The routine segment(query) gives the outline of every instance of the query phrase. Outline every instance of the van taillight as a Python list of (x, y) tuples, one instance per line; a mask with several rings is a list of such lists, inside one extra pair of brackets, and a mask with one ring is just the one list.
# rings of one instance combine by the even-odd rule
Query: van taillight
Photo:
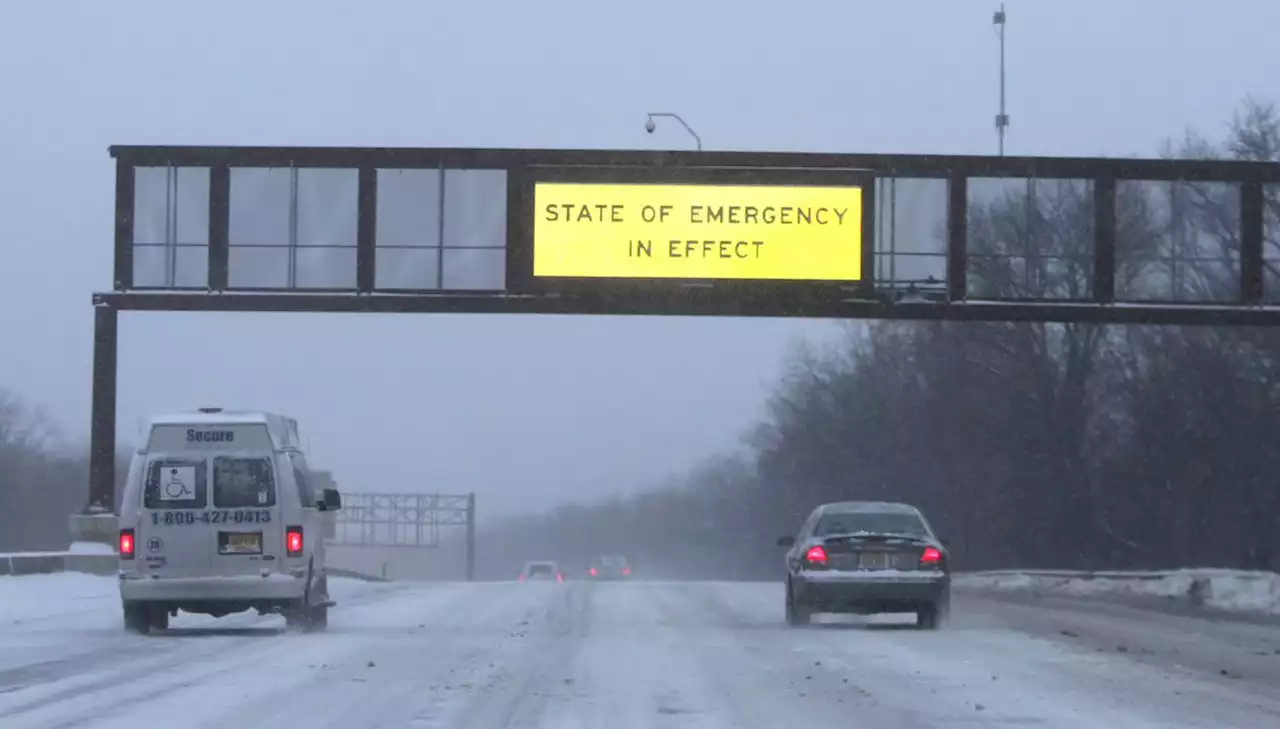
[(303, 529), (299, 526), (289, 527), (286, 532), (286, 542), (287, 552), (289, 556), (297, 556), (301, 554), (304, 546)]
[(119, 554), (122, 559), (133, 559), (135, 555), (135, 534), (133, 529), (121, 529), (119, 533), (119, 540), (118, 547)]

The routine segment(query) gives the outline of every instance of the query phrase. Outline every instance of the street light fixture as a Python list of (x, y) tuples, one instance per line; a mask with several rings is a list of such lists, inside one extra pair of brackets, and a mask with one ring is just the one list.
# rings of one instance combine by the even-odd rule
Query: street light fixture
[(656, 127), (655, 118), (662, 117), (672, 118), (682, 125), (687, 132), (694, 138), (698, 151), (702, 151), (702, 142), (700, 137), (685, 120), (676, 113), (666, 112), (652, 112), (647, 115), (648, 117), (645, 124), (646, 131), (651, 134), (655, 131)]

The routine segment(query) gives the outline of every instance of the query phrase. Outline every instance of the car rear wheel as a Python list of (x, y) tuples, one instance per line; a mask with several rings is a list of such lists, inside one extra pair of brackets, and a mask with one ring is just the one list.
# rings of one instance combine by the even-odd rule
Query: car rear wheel
[(811, 611), (805, 606), (797, 602), (790, 587), (788, 585), (785, 604), (786, 621), (789, 626), (794, 627), (804, 626), (810, 624), (811, 620)]
[(928, 603), (920, 607), (916, 613), (916, 628), (923, 630), (937, 630), (940, 624), (940, 611), (939, 606), (935, 603)]

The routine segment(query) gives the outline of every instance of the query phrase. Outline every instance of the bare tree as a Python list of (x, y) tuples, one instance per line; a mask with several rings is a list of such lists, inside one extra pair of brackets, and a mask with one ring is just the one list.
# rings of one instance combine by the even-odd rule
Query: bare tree
[(60, 445), (57, 435), (48, 418), (8, 391), (0, 390), (0, 551), (59, 548), (69, 542), (67, 518), (76, 506), (87, 484), (85, 460), (68, 454)]
[[(837, 351), (799, 351), (769, 401), (767, 416), (747, 437), (753, 463), (717, 463), (642, 497), (568, 509), (522, 522), (509, 543), (534, 543), (572, 555), (609, 542), (664, 563), (680, 564), (684, 574), (774, 577), (777, 555), (766, 546), (776, 534), (792, 530), (816, 503), (847, 499), (892, 499), (920, 504), (949, 540), (961, 567), (1146, 567), (1204, 564), (1280, 569), (1280, 493), (1270, 475), (1280, 469), (1280, 448), (1265, 436), (1280, 428), (1280, 337), (1257, 331), (1021, 324), (884, 323), (860, 328)], [(1215, 300), (1236, 294), (1239, 254), (1238, 191), (1227, 185), (1124, 183), (1117, 186), (1117, 287), (1120, 297)], [(1087, 183), (1065, 180), (1020, 181), (970, 203), (971, 293), (1000, 298), (1086, 298), (1092, 294), (1093, 196)], [(1235, 117), (1227, 142), (1216, 146), (1195, 134), (1168, 148), (1185, 156), (1280, 160), (1280, 117), (1270, 105), (1247, 101)], [(1267, 291), (1280, 289), (1280, 189), (1266, 191)]]

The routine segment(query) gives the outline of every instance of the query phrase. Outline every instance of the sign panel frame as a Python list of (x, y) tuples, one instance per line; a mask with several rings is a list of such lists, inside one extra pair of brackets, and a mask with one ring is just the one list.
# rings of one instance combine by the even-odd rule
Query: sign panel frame
[[(747, 304), (753, 300), (812, 302), (875, 298), (875, 172), (861, 169), (685, 167), (674, 168), (606, 165), (531, 165), (509, 180), (507, 290), (512, 293), (552, 294), (559, 293), (605, 297), (612, 295), (730, 299)], [(856, 281), (825, 281), (805, 280), (599, 277), (539, 277), (534, 275), (534, 249), (535, 191), (537, 183), (620, 184), (805, 187), (857, 187), (861, 189), (861, 279)]]

